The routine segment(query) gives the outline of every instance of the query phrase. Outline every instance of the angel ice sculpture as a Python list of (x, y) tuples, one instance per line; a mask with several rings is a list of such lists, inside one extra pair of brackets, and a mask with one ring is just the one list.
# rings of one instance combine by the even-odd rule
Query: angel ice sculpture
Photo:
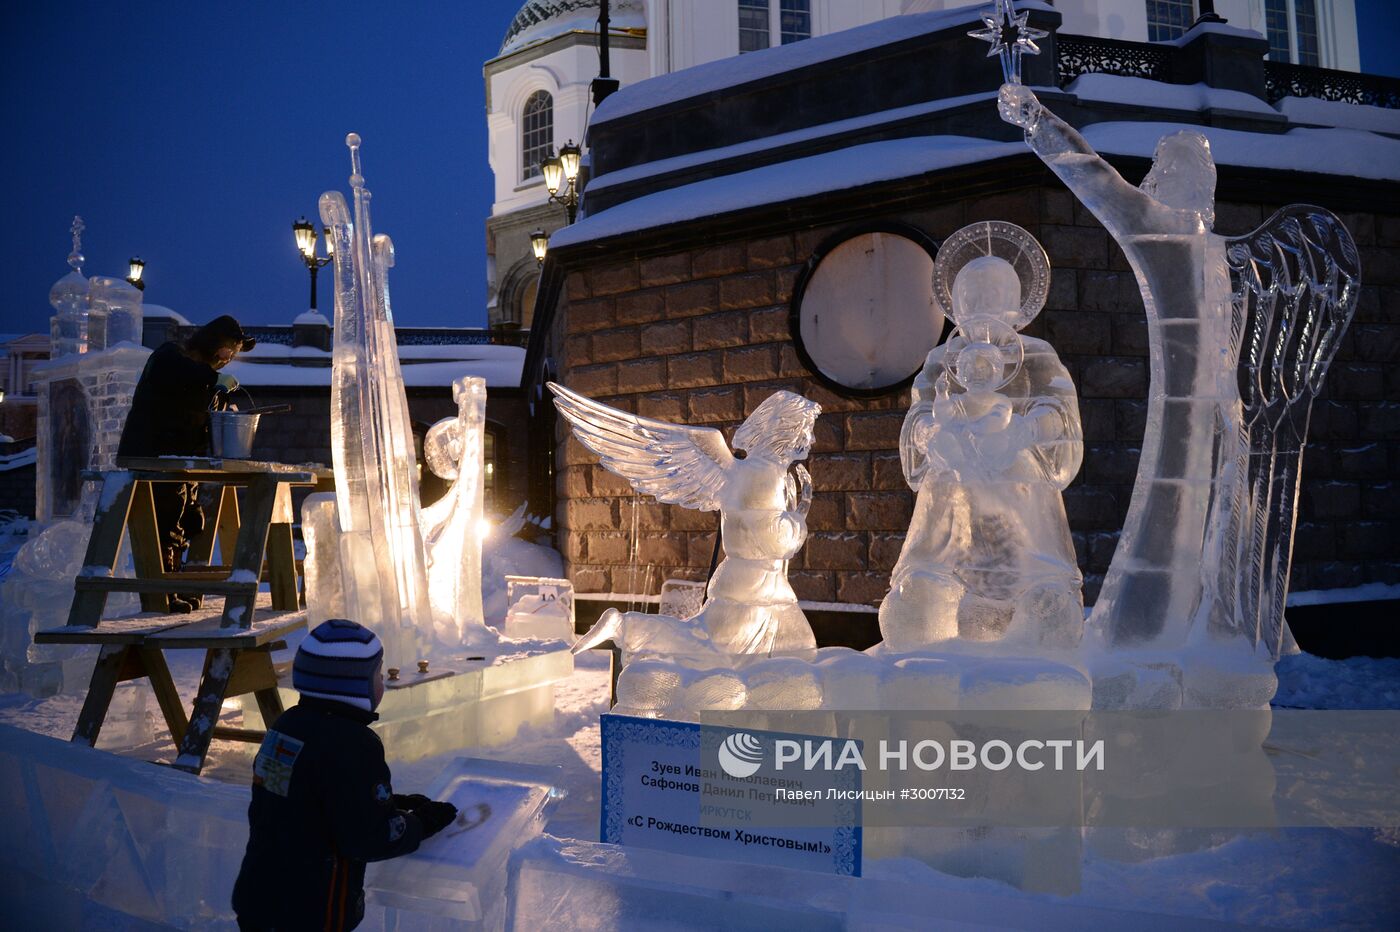
[(1083, 629), (1081, 581), (1060, 492), (1080, 469), (1082, 435), (1075, 392), (1069, 374), (1048, 342), (1017, 333), (1042, 309), (1049, 287), (1049, 260), (1029, 232), (1006, 222), (982, 222), (957, 230), (940, 249), (934, 272), (934, 296), (958, 326), (949, 340), (933, 349), (912, 388), (913, 402), (902, 429), (900, 448), (906, 479), (917, 492), (915, 512), (879, 616), (884, 642), (894, 650), (906, 650), (953, 638), (1022, 641), (1049, 647), (1070, 648), (1078, 643)]
[(1312, 402), (1354, 310), (1359, 286), (1359, 264), (1354, 241), (1338, 218), (1322, 208), (1297, 205), (1281, 209), (1253, 233), (1231, 239), (1213, 233), (1215, 168), (1207, 138), (1187, 130), (1160, 139), (1151, 169), (1138, 188), (1125, 181), (1075, 130), (1044, 107), (1029, 89), (1014, 83), (1002, 86), (998, 107), (1004, 119), (1023, 128), (1028, 145), (1096, 216), (1122, 248), (1139, 282), (1148, 321), (1151, 386), (1140, 464), (1125, 525), (1090, 623), (1108, 646), (1180, 647), (1204, 635), (1239, 636), (1276, 658), (1284, 642), (1283, 618), (1303, 446)]
[(676, 425), (619, 411), (551, 382), (557, 409), (572, 426), (575, 438), (599, 456), (604, 467), (627, 480), (638, 492), (654, 496), (658, 501), (704, 511), (719, 510), (725, 555), (712, 578), (701, 612), (685, 621), (667, 616), (609, 610), (575, 646), (575, 653), (613, 638), (626, 653), (649, 652), (673, 654), (753, 654), (816, 648), (814, 636), (787, 578), (787, 564), (805, 543), (812, 488), (809, 473), (800, 463), (810, 452), (820, 405), (791, 392), (779, 391), (764, 400), (734, 433), (734, 447), (745, 456), (732, 454), (718, 429)]

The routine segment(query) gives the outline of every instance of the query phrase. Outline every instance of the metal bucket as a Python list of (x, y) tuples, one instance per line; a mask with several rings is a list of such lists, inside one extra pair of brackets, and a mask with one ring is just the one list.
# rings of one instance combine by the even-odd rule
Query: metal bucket
[(261, 414), (247, 414), (234, 411), (214, 411), (210, 413), (211, 421), (211, 444), (213, 456), (220, 458), (237, 459), (251, 459), (252, 447)]
[[(232, 459), (250, 459), (252, 455), (252, 448), (261, 415), (257, 413), (245, 413), (234, 410), (210, 410), (211, 453), (214, 457)], [(237, 391), (247, 392), (240, 387)]]

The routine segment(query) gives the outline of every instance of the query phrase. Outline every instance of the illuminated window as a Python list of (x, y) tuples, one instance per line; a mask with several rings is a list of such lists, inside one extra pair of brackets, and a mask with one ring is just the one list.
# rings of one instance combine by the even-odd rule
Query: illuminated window
[(497, 457), (498, 453), (498, 443), (497, 430), (488, 425), (483, 435), (483, 467), (484, 477), (483, 488), (485, 507), (489, 510), (493, 508), (495, 503), (497, 486), (496, 475), (498, 471)]
[(528, 98), (522, 113), (522, 179), (527, 180), (540, 174), (539, 163), (551, 155), (553, 147), (553, 111), (551, 95), (544, 91), (537, 91)]
[(1146, 0), (1148, 35), (1149, 41), (1167, 41), (1181, 37), (1190, 27), (1195, 18), (1194, 0)]

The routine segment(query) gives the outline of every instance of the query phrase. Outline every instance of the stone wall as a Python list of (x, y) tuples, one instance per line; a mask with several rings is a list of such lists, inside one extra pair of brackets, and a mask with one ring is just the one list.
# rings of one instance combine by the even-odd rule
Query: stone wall
[[(562, 383), (608, 404), (649, 417), (720, 428), (729, 439), (738, 423), (775, 389), (794, 390), (822, 403), (810, 467), (816, 491), (807, 546), (790, 567), (793, 586), (803, 599), (875, 604), (883, 597), (909, 521), (913, 497), (901, 475), (897, 444), (909, 392), (862, 400), (843, 397), (820, 385), (802, 365), (789, 335), (788, 302), (799, 269), (821, 241), (844, 225), (829, 225), (752, 239), (735, 239), (664, 255), (574, 260), (554, 320), (555, 357)], [(1046, 338), (1059, 351), (1078, 388), (1086, 443), (1084, 467), (1064, 496), (1089, 602), (1095, 598), (1127, 509), (1143, 431), (1148, 369), (1145, 319), (1136, 282), (1122, 254), (1099, 223), (1063, 189), (1046, 185), (864, 219), (902, 219), (940, 240), (967, 223), (993, 218), (1018, 223), (1039, 237), (1052, 259), (1053, 281), (1047, 307), (1025, 333)], [(1295, 590), (1400, 581), (1400, 305), (1400, 215), (1344, 214), (1360, 248), (1365, 283), (1359, 309), (1315, 408), (1300, 503), (1293, 586)], [(561, 549), (579, 591), (626, 591), (644, 578), (629, 568), (634, 521), (640, 566), (655, 565), (650, 591), (669, 575), (703, 579), (712, 551), (718, 517), (640, 498), (571, 438), (564, 438), (557, 457), (556, 486)], [(1279, 205), (1221, 201), (1216, 229), (1227, 236), (1253, 230)]]

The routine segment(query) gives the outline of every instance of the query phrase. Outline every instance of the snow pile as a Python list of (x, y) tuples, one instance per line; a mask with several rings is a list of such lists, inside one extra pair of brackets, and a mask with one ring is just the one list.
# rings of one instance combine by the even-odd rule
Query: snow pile
[(1130, 103), (1137, 108), (1157, 108), (1190, 111), (1213, 109), (1243, 112), (1277, 118), (1279, 113), (1266, 102), (1246, 92), (1214, 88), (1204, 83), (1187, 85), (1167, 83), (1144, 78), (1095, 73), (1077, 76), (1064, 90), (1086, 101), (1117, 103)]
[(1309, 709), (1333, 709), (1400, 710), (1400, 658), (1351, 657), (1345, 660), (1331, 660), (1303, 653), (1282, 657), (1276, 667), (1279, 683), (1272, 705), (1276, 708)]

